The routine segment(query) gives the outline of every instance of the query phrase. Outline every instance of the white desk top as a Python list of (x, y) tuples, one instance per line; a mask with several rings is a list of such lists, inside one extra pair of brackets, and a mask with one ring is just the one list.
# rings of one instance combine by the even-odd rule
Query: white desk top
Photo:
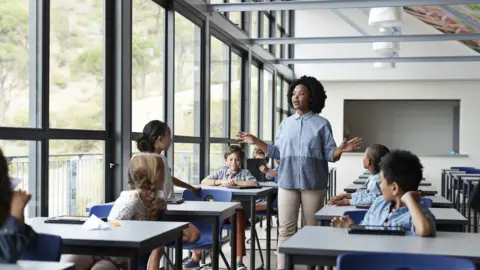
[(272, 181), (268, 182), (259, 182), (259, 185), (263, 187), (270, 187), (276, 189), (278, 189), (278, 183), (274, 182), (270, 182)]
[(425, 196), (425, 198), (428, 198), (432, 200), (433, 206), (433, 207), (437, 208), (453, 208), (453, 203), (447, 199), (442, 196)]
[[(349, 184), (344, 190), (346, 192), (354, 192), (363, 186), (361, 185), (353, 184)], [(438, 191), (432, 186), (419, 186), (418, 190), (427, 192), (431, 192), (438, 193)]]
[(211, 201), (213, 202), (205, 201), (186, 201), (181, 204), (167, 204), (167, 210), (166, 215), (179, 215), (186, 216), (184, 215), (207, 216), (217, 216), (221, 217), (227, 215), (225, 216), (230, 216), (234, 213), (235, 209), (240, 208), (241, 204), (237, 202), (219, 202)]
[(348, 234), (348, 229), (314, 226), (307, 226), (300, 230), (284, 243), (280, 245), (279, 252), (295, 255), (302, 255), (325, 256), (336, 257), (341, 254), (347, 252), (386, 252), (399, 253), (422, 254), (438, 255), (469, 258), (476, 261), (480, 261), (480, 234), (447, 232), (437, 232), (436, 237), (402, 236), (370, 235), (354, 235)]
[(178, 232), (188, 227), (188, 223), (184, 222), (169, 222), (147, 221), (130, 221), (124, 220), (118, 221), (121, 227), (114, 227), (108, 222), (111, 228), (107, 230), (87, 230), (82, 228), (81, 225), (44, 223), (45, 218), (33, 218), (26, 221), (36, 232), (48, 234), (59, 235), (62, 239), (65, 245), (85, 246), (90, 247), (94, 246), (101, 247), (112, 247), (135, 248), (140, 248), (143, 243), (151, 240), (162, 239), (167, 235), (174, 232)]
[(32, 270), (74, 270), (74, 264), (72, 263), (47, 262), (39, 261), (25, 261), (21, 260), (14, 264), (4, 264), (0, 263), (0, 269), (5, 270), (27, 270), (25, 269)]
[[(467, 223), (467, 219), (459, 213), (456, 209), (450, 208), (428, 208), (435, 217), (436, 221), (436, 224), (466, 225)], [(329, 221), (335, 217), (339, 217), (343, 215), (345, 211), (367, 211), (364, 209), (358, 209), (354, 206), (325, 206), (315, 214), (315, 219), (323, 221)]]
[[(364, 179), (360, 178), (355, 180), (354, 179), (353, 184), (364, 185), (366, 183), (367, 179)], [(432, 184), (431, 182), (426, 180), (422, 180), (419, 185), (420, 186), (431, 186)]]

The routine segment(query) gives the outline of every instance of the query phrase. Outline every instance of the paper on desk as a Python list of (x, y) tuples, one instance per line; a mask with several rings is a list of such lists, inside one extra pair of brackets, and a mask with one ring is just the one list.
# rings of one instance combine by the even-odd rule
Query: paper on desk
[(93, 214), (92, 214), (88, 220), (84, 222), (85, 223), (81, 226), (85, 229), (90, 230), (102, 230), (109, 229), (110, 227), (107, 223), (103, 221)]
[(18, 185), (23, 181), (23, 179), (10, 177), (11, 186), (12, 190), (15, 190)]

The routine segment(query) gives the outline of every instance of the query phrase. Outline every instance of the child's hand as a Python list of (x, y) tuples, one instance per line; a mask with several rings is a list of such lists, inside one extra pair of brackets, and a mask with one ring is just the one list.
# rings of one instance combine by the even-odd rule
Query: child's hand
[(259, 170), (263, 173), (267, 173), (268, 172), (268, 168), (264, 165), (261, 165), (259, 168)]
[(343, 194), (339, 195), (337, 195), (331, 198), (331, 199), (328, 203), (327, 205), (332, 205), (331, 203), (335, 201), (342, 200), (343, 198)]
[(235, 180), (229, 180), (225, 182), (220, 186), (225, 187), (236, 186), (236, 184)]
[(10, 214), (22, 222), (24, 221), (24, 209), (27, 204), (31, 198), (31, 194), (28, 193), (22, 190), (18, 190), (13, 192), (11, 202)]
[(401, 201), (406, 205), (411, 202), (419, 202), (421, 196), (419, 192), (415, 191), (408, 191), (410, 192), (406, 192), (401, 198)]
[(350, 200), (348, 199), (340, 199), (342, 200), (332, 201), (327, 204), (330, 206), (349, 206), (350, 204)]
[(341, 217), (336, 217), (332, 219), (331, 224), (332, 227), (341, 228), (349, 228), (350, 226), (350, 225), (354, 224), (353, 220), (348, 216), (345, 216)]

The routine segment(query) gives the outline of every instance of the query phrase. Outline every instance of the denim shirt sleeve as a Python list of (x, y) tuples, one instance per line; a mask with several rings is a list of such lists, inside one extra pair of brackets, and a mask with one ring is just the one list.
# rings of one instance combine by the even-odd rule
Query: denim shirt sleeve
[(352, 194), (352, 198), (350, 202), (351, 205), (371, 205), (375, 201), (377, 197), (381, 195), (380, 184), (378, 175), (372, 175), (368, 180), (366, 184), (367, 184), (367, 189), (365, 190), (358, 191)]
[(330, 124), (327, 120), (323, 129), (322, 139), (323, 143), (323, 155), (328, 162), (335, 162), (334, 158), (334, 154), (335, 150), (337, 147), (335, 141), (333, 137), (332, 129)]
[(1, 228), (0, 237), (0, 262), (14, 263), (18, 260), (28, 244), (31, 241), (36, 237), (35, 231), (28, 225), (20, 223), (14, 216), (10, 216), (5, 223)]
[[(429, 221), (430, 224), (432, 228), (432, 231), (430, 235), (428, 236), (432, 237), (436, 236), (436, 227), (435, 216), (427, 209), (429, 208), (423, 207), (421, 204), (422, 211), (425, 216)], [(411, 227), (411, 231), (415, 233), (416, 233), (415, 228), (415, 227), (411, 218), (410, 216)]]
[(267, 157), (269, 157), (273, 159), (280, 160), (281, 153), (280, 152), (279, 147), (282, 136), (282, 126), (283, 122), (279, 125), (275, 138), (275, 144), (268, 145), (267, 153)]

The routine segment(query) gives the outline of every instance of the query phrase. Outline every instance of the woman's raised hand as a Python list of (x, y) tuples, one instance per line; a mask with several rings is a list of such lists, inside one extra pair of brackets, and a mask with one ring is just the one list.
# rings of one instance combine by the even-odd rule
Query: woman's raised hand
[(256, 139), (256, 137), (249, 133), (243, 132), (239, 132), (238, 134), (237, 132), (236, 139), (237, 139), (239, 143), (244, 144), (254, 144)]

